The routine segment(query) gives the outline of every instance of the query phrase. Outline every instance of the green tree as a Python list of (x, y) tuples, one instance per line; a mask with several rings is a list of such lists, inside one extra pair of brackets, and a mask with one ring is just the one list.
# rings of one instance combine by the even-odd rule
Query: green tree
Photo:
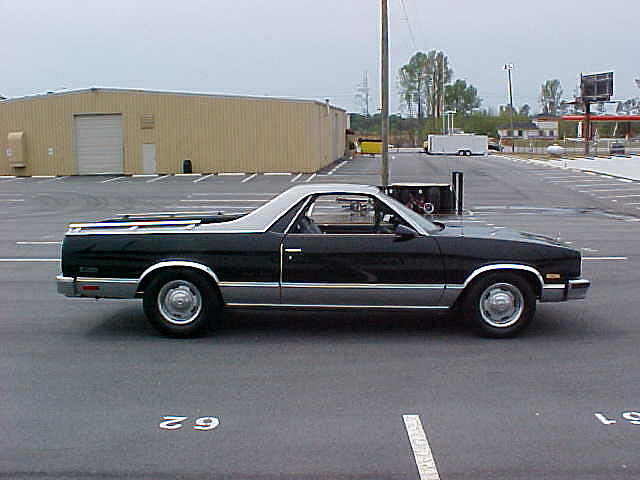
[(563, 92), (560, 82), (558, 79), (544, 81), (546, 82), (541, 85), (541, 89), (539, 98), (542, 108), (542, 114), (549, 115), (557, 116)]
[(442, 113), (446, 84), (450, 83), (454, 71), (449, 66), (448, 57), (442, 52), (432, 50), (427, 53), (419, 52), (413, 55), (408, 63), (402, 66), (398, 73), (397, 79), (401, 102), (405, 105), (410, 116), (416, 116), (421, 119), (429, 115), (439, 117)]
[(477, 94), (477, 89), (470, 84), (468, 85), (465, 80), (458, 79), (454, 84), (445, 86), (445, 103), (448, 108), (453, 109), (457, 112), (463, 115), (469, 115), (472, 111), (474, 109), (479, 107), (482, 101)]

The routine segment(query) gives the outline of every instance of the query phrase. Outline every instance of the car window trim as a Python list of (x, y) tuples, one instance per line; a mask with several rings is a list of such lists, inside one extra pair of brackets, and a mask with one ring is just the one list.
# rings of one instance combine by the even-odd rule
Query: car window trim
[[(422, 227), (414, 223), (411, 219), (404, 216), (384, 200), (384, 199), (372, 194), (364, 193), (359, 193), (356, 195), (364, 195), (379, 201), (396, 214), (400, 218), (410, 225), (415, 230), (417, 234), (424, 236), (431, 236)], [(327, 193), (323, 192), (318, 194), (312, 194), (308, 195), (307, 199), (292, 220), (285, 231), (283, 236), (292, 235), (298, 235), (298, 233), (290, 233), (290, 229), (297, 221), (302, 213), (308, 206), (311, 201), (315, 201), (314, 199), (323, 195), (332, 195), (347, 194), (350, 192), (337, 192)], [(304, 235), (322, 236), (335, 235), (341, 236), (348, 235), (373, 235), (377, 236), (382, 235), (396, 235), (394, 234), (383, 233), (363, 234), (356, 234), (352, 233), (342, 234), (326, 234), (304, 233)], [(290, 210), (288, 210), (282, 215), (286, 215)]]

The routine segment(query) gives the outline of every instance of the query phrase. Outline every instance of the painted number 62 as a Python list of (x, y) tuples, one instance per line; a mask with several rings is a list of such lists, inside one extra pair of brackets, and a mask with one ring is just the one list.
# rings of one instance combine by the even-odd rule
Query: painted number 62
[[(220, 424), (219, 419), (215, 417), (200, 417), (195, 420), (192, 428), (195, 430), (212, 430)], [(182, 422), (188, 419), (188, 417), (182, 416), (163, 416), (164, 421), (159, 424), (160, 428), (168, 430), (176, 430), (182, 428)]]

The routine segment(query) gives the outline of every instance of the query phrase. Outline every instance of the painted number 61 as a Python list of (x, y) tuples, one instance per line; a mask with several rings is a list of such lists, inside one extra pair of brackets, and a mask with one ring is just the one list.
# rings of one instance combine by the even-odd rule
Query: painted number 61
[[(220, 424), (219, 419), (215, 417), (200, 417), (195, 420), (192, 428), (195, 430), (213, 430)], [(188, 417), (182, 416), (163, 416), (164, 421), (159, 424), (160, 428), (168, 430), (176, 430), (182, 428), (182, 422), (188, 419)]]

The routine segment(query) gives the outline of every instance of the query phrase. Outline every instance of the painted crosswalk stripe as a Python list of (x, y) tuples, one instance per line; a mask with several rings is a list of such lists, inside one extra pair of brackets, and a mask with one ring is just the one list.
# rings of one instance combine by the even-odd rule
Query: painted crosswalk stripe
[(307, 179), (306, 180), (305, 182), (308, 183), (316, 177), (318, 175), (315, 173), (313, 174)]
[(420, 480), (439, 480), (440, 478), (427, 438), (418, 415), (402, 415), (414, 455), (415, 460), (418, 470)]
[(304, 174), (300, 173), (294, 177), (291, 181), (291, 183), (295, 182)]

